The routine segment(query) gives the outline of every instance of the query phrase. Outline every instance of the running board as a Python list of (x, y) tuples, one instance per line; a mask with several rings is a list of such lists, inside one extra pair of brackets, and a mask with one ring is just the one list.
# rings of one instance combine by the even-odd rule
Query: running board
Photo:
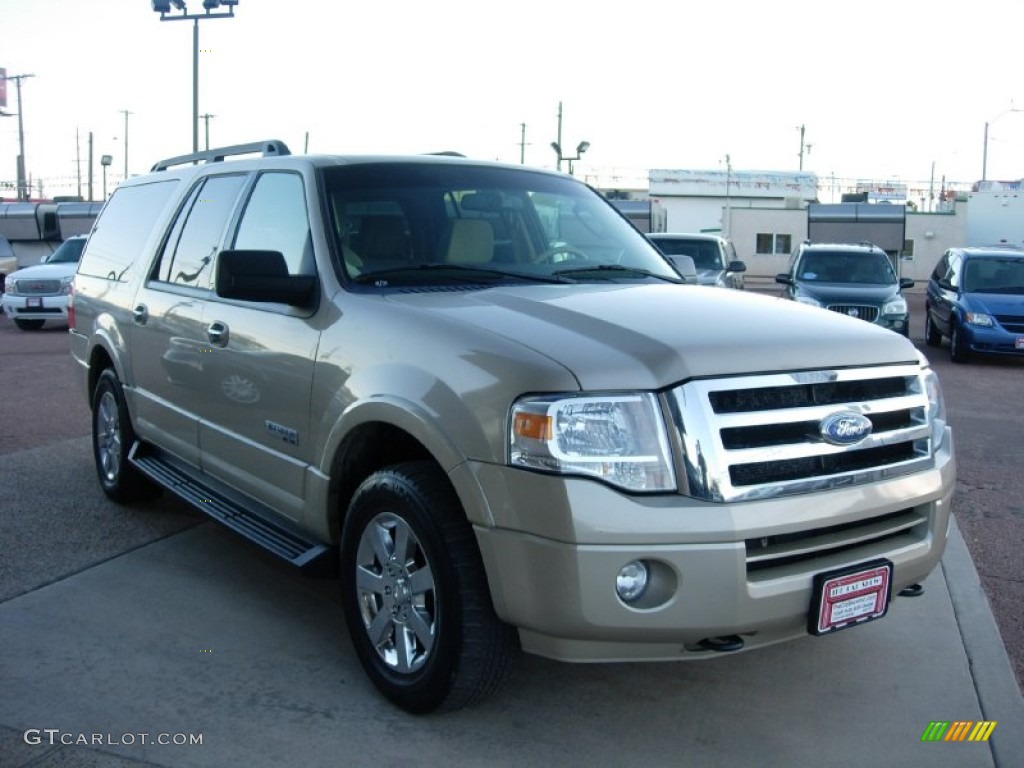
[(262, 513), (244, 504), (241, 495), (228, 489), (217, 490), (218, 483), (201, 481), (194, 476), (194, 470), (157, 449), (135, 442), (129, 455), (130, 463), (147, 477), (205, 514), (271, 553), (300, 568), (306, 568), (331, 551), (329, 547), (307, 536), (294, 527), (273, 519), (271, 510)]

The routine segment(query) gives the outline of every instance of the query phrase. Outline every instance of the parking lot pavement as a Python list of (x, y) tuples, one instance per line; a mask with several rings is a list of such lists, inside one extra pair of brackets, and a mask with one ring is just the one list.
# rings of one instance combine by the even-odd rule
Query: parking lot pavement
[[(418, 719), (398, 711), (378, 696), (362, 673), (345, 633), (333, 581), (308, 579), (207, 522), (0, 604), (0, 655), (4, 694), (0, 703), (0, 764), (5, 766), (152, 765), (164, 766), (399, 765), (519, 766), (672, 765), (689, 764), (1015, 766), (1024, 747), (1024, 708), (996, 634), (977, 648), (970, 632), (995, 633), (991, 618), (978, 611), (980, 586), (956, 572), (971, 562), (957, 537), (945, 564), (928, 579), (923, 597), (896, 599), (886, 619), (826, 638), (812, 638), (702, 663), (603, 665), (566, 665), (526, 656), (508, 688), (476, 709)], [(930, 721), (998, 721), (988, 743), (921, 742)], [(968, 626), (958, 619), (957, 592), (974, 590)], [(156, 744), (162, 733), (167, 741), (201, 738), (201, 744)]]
[[(109, 502), (95, 486), (86, 421), (75, 435), (7, 444), (0, 462), (0, 767), (159, 766), (378, 766), (436, 764), (461, 766), (756, 765), (1017, 766), (1024, 751), (1024, 705), (975, 566), (956, 527), (940, 567), (929, 577), (923, 597), (895, 599), (888, 616), (867, 626), (704, 662), (670, 664), (566, 665), (526, 656), (507, 689), (474, 710), (417, 718), (397, 711), (376, 694), (358, 664), (341, 620), (336, 581), (307, 579), (170, 499), (126, 510)], [(924, 731), (935, 721), (996, 722), (989, 742), (923, 742)], [(5, 426), (32, 423), (21, 403), (5, 416)], [(201, 739), (202, 744), (157, 744), (164, 733), (169, 741)], [(966, 441), (965, 460), (985, 447)], [(956, 372), (968, 378), (984, 367)]]

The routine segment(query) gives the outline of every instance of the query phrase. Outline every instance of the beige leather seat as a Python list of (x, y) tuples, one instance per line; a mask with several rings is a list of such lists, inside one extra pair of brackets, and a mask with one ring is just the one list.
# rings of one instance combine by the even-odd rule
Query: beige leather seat
[(456, 219), (451, 221), (448, 230), (442, 243), (441, 253), (446, 263), (479, 264), (492, 262), (494, 249), (494, 231), (490, 223), (481, 219)]

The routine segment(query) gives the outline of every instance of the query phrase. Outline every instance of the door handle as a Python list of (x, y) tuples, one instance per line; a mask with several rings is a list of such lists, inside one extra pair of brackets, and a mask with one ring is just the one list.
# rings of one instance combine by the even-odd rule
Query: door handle
[(227, 325), (220, 321), (215, 321), (208, 326), (207, 335), (210, 343), (216, 346), (225, 347), (229, 339), (229, 330)]
[(148, 321), (148, 308), (143, 304), (138, 304), (132, 311), (133, 320), (138, 324), (143, 325)]

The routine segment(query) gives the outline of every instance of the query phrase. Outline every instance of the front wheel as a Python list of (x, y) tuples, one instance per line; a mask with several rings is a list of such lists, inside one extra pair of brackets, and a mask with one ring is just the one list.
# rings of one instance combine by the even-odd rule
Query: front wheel
[(952, 362), (959, 363), (964, 363), (968, 361), (970, 352), (964, 339), (962, 330), (958, 323), (952, 323), (950, 333), (950, 358)]
[(930, 310), (926, 307), (925, 312), (925, 341), (928, 346), (937, 347), (941, 345), (942, 335), (934, 325), (930, 314)]
[(379, 691), (400, 708), (418, 715), (439, 709), (454, 710), (475, 703), (496, 691), (504, 681), (517, 650), (514, 630), (500, 621), (494, 612), (481, 559), (471, 528), (454, 493), (443, 474), (430, 462), (413, 462), (381, 470), (365, 480), (357, 490), (348, 509), (341, 540), (341, 581), (343, 606), (352, 641), (363, 668)]
[(159, 494), (159, 489), (129, 463), (128, 455), (135, 438), (122, 388), (114, 371), (108, 368), (101, 373), (93, 395), (92, 438), (95, 463), (100, 484), (106, 495), (116, 502), (127, 503), (153, 498)]

